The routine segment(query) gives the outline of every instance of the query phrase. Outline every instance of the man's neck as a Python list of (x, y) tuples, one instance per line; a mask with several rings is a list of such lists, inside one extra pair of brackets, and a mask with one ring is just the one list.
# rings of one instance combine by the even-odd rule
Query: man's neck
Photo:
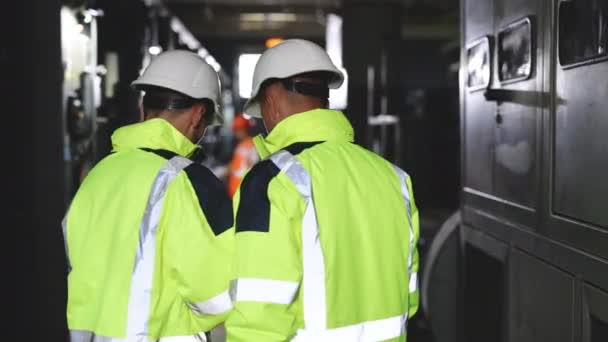
[[(290, 107), (286, 112), (289, 114), (283, 114), (279, 120), (273, 125), (273, 129), (280, 123), (291, 116), (299, 114), (318, 109), (326, 109), (324, 108), (319, 106), (309, 105), (301, 105), (299, 106), (294, 106)], [(272, 129), (269, 129), (269, 134), (271, 130)]]

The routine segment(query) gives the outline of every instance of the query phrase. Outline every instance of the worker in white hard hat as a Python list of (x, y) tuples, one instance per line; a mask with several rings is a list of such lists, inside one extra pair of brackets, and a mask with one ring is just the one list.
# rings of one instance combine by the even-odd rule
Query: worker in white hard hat
[(312, 342), (405, 341), (407, 321), (418, 309), (418, 288), (417, 284), (419, 220), (410, 177), (398, 167), (354, 143), (353, 129), (343, 113), (327, 109), (330, 88), (338, 88), (343, 82), (343, 75), (334, 65), (325, 51), (314, 43), (303, 40), (287, 40), (263, 53), (255, 69), (251, 98), (245, 106), (244, 113), (262, 118), (269, 132), (267, 136), (255, 138), (255, 145), (263, 160), (254, 166), (244, 179), (235, 197), (235, 275), (232, 291), (235, 308), (226, 322), (228, 342), (308, 341)]
[(112, 136), (113, 152), (101, 161), (87, 176), (71, 204), (63, 224), (67, 255), (69, 262), (67, 318), (72, 342), (107, 341), (206, 341), (207, 332), (224, 321), (232, 306), (228, 291), (233, 249), (233, 222), (231, 202), (222, 184), (207, 168), (187, 158), (200, 148), (197, 144), (209, 124), (221, 120), (218, 103), (220, 88), (217, 73), (196, 54), (184, 51), (171, 51), (157, 56), (133, 86), (137, 89), (146, 91), (141, 108), (145, 121), (118, 129)]

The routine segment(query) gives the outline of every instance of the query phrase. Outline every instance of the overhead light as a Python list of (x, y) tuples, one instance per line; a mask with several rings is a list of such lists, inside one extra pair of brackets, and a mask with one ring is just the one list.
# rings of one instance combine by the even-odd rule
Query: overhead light
[(240, 14), (240, 21), (259, 22), (264, 22), (268, 21), (273, 22), (293, 22), (297, 21), (297, 15), (293, 13), (287, 13), (278, 12), (274, 13), (244, 13)]
[(209, 55), (208, 54), (205, 58), (205, 61), (217, 72), (219, 72), (221, 69), (221, 65), (217, 62), (213, 56)]
[(287, 22), (293, 22), (297, 21), (297, 15), (293, 13), (268, 13), (267, 15), (267, 19), (268, 21)]
[(85, 12), (84, 15), (84, 19), (83, 19), (86, 24), (87, 22), (87, 24), (92, 22), (92, 16), (89, 12)]
[(89, 9), (88, 8), (87, 13), (94, 17), (103, 17), (105, 14), (103, 10), (99, 9)]
[(209, 55), (208, 51), (204, 48), (199, 48), (197, 52), (200, 57), (203, 58), (204, 58)]
[(240, 20), (243, 21), (251, 21), (260, 22), (265, 21), (265, 14), (263, 13), (243, 13), (241, 14), (240, 15)]
[(269, 49), (279, 44), (285, 40), (282, 38), (274, 37), (266, 40), (265, 44), (268, 49)]
[(172, 17), (171, 20), (170, 25), (173, 31), (178, 35), (179, 41), (187, 45), (189, 49), (193, 50), (197, 50), (201, 47), (200, 43), (194, 36), (183, 24), (177, 17)]
[(150, 46), (148, 50), (149, 53), (154, 56), (159, 55), (163, 51), (162, 47), (161, 47), (157, 45), (153, 45), (155, 46)]

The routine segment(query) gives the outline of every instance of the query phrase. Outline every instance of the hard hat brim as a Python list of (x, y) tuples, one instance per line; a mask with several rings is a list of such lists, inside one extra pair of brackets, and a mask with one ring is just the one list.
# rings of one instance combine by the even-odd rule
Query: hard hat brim
[(251, 98), (245, 103), (244, 107), (243, 112), (252, 117), (258, 118), (262, 118), (261, 112), (261, 108), (259, 102), (256, 98)]

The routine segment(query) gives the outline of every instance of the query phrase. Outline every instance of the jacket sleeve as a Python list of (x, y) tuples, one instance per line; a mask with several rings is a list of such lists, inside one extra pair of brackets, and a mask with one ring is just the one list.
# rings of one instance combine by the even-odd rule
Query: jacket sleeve
[(221, 323), (232, 308), (229, 292), (229, 286), (232, 273), (232, 262), (234, 237), (232, 211), (232, 205), (223, 186), (209, 170), (198, 164), (191, 164), (179, 175), (168, 188), (163, 207), (163, 217), (160, 225), (166, 228), (162, 233), (164, 258), (177, 281), (179, 294), (195, 315), (209, 316), (214, 325)]
[(300, 246), (298, 234), (303, 208), (303, 202), (296, 189), (282, 179), (275, 166), (267, 161), (260, 162), (248, 173), (235, 197), (236, 221), (235, 279), (232, 285), (232, 291), (235, 309), (226, 322), (227, 342), (261, 342), (286, 341), (293, 337), (297, 329), (295, 300), (299, 290), (301, 275)]
[(412, 269), (409, 275), (409, 307), (408, 314), (410, 318), (418, 311), (419, 305), (419, 289), (418, 282), (419, 260), (418, 248), (417, 247), (420, 233), (419, 224), (419, 212), (414, 199), (414, 194), (411, 179), (409, 176), (407, 179), (407, 185), (410, 196), (409, 195), (410, 200), (411, 220), (412, 230), (414, 234), (413, 239), (412, 238), (410, 248), (413, 249), (412, 256)]

